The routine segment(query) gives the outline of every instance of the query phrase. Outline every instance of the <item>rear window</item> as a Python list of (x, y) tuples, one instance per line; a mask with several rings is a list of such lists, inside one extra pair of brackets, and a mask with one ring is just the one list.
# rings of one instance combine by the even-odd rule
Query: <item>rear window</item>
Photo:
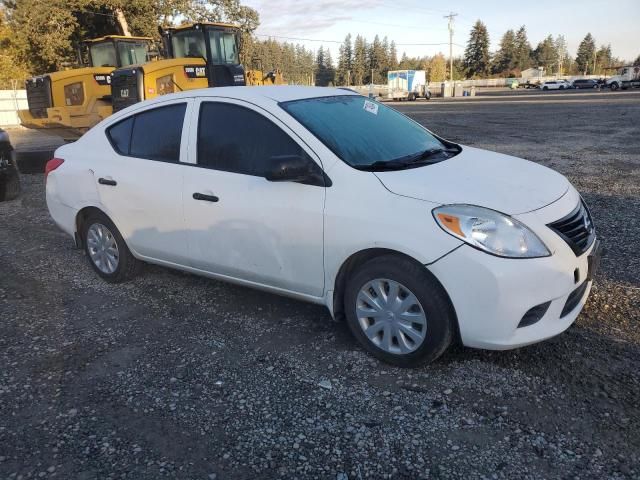
[(442, 148), (444, 144), (424, 128), (412, 120), (393, 109), (359, 95), (342, 95), (299, 100), (281, 103), (280, 106), (304, 126), (340, 158), (349, 165), (356, 167), (367, 166), (380, 161), (388, 161), (427, 150)]

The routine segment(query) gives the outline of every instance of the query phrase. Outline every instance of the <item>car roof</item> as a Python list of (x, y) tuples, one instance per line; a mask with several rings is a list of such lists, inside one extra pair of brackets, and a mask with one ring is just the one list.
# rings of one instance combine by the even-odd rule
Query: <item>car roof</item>
[(358, 93), (344, 89), (337, 88), (281, 85), (282, 86), (250, 86), (216, 87), (203, 89), (191, 90), (168, 95), (159, 96), (148, 102), (161, 101), (172, 99), (202, 97), (222, 97), (248, 101), (267, 98), (279, 103), (288, 101), (312, 98), (316, 98), (341, 95), (358, 95)]

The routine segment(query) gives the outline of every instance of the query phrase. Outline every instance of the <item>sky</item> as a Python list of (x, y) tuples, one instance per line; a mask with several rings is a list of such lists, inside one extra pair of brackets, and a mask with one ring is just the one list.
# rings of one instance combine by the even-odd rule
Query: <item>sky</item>
[(259, 12), (261, 23), (256, 33), (263, 39), (272, 36), (278, 40), (300, 43), (315, 51), (321, 46), (330, 48), (335, 60), (341, 42), (348, 33), (361, 34), (371, 42), (376, 34), (396, 41), (399, 57), (404, 51), (410, 56), (432, 55), (439, 52), (448, 54), (449, 35), (445, 16), (451, 12), (459, 14), (454, 21), (454, 56), (462, 55), (473, 23), (480, 18), (487, 26), (491, 42), (491, 50), (495, 51), (504, 32), (525, 25), (533, 48), (548, 35), (565, 35), (571, 56), (575, 56), (578, 45), (587, 33), (591, 32), (598, 46), (610, 43), (614, 56), (633, 61), (640, 53), (640, 0), (546, 0), (506, 2), (500, 1), (457, 0), (436, 2), (424, 0), (242, 0), (242, 4), (255, 8)]

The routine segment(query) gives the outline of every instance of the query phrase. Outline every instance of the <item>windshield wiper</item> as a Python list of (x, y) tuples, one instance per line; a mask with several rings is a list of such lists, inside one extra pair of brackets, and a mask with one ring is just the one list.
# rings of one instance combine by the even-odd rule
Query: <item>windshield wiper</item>
[[(434, 161), (433, 157), (439, 157), (443, 154), (452, 154), (459, 153), (458, 149), (450, 148), (432, 148), (424, 151), (390, 160), (377, 161), (367, 165), (357, 165), (353, 167), (360, 170), (375, 171), (400, 170), (439, 162), (443, 159), (441, 157)], [(449, 159), (449, 156), (444, 157)]]

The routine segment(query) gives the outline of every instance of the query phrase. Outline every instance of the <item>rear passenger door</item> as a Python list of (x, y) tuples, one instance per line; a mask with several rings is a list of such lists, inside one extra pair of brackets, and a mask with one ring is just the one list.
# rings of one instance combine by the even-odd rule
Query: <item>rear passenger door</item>
[(265, 177), (271, 158), (278, 156), (301, 156), (322, 174), (320, 159), (285, 124), (257, 106), (235, 100), (205, 99), (198, 106), (198, 121), (192, 123), (189, 150), (191, 166), (186, 167), (184, 187), (185, 218), (193, 267), (216, 274), (318, 297), (322, 296), (324, 289), (323, 246), (323, 223), (325, 187), (292, 182), (269, 182)]
[(134, 114), (109, 127), (106, 131), (111, 150), (105, 154), (104, 162), (96, 162), (94, 174), (97, 187), (102, 204), (122, 234), (129, 247), (141, 257), (185, 265), (187, 256), (183, 216), (182, 193), (184, 167), (179, 162), (186, 153), (186, 142), (182, 141), (187, 129), (183, 127), (191, 100), (181, 100), (158, 104)]

